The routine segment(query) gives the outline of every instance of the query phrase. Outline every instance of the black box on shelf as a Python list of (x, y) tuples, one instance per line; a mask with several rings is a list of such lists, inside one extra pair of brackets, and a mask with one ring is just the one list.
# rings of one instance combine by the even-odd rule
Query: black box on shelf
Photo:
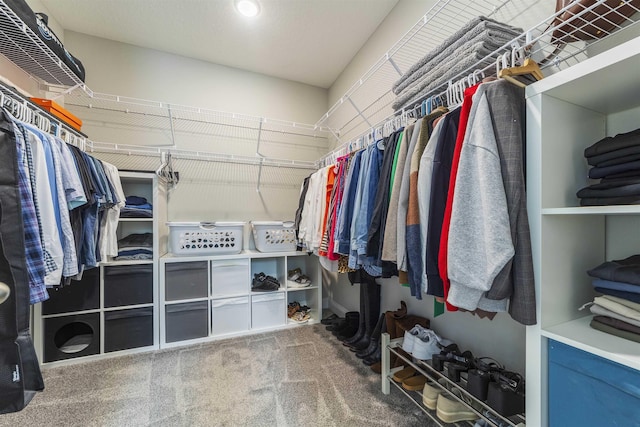
[(141, 265), (104, 266), (104, 306), (109, 307), (126, 306), (131, 305), (153, 303), (153, 264), (143, 264)]
[(78, 281), (72, 280), (70, 284), (58, 289), (49, 289), (48, 291), (50, 298), (42, 303), (42, 315), (65, 313), (95, 309), (100, 308), (100, 268), (93, 268), (83, 272), (82, 280)]
[(89, 313), (84, 314), (47, 318), (44, 321), (44, 362), (49, 362), (98, 354), (100, 353), (100, 313)]
[(154, 345), (153, 322), (153, 307), (145, 307), (130, 309), (105, 312), (104, 336), (105, 334), (104, 352), (110, 352), (149, 346)]

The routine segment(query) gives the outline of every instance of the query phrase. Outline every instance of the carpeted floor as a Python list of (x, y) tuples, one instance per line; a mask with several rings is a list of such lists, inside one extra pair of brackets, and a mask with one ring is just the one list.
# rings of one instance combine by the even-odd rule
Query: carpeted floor
[(0, 415), (0, 426), (131, 426), (350, 426), (430, 426), (428, 418), (399, 391), (392, 387), (389, 397), (380, 392), (380, 376), (375, 374), (319, 324), (193, 346), (44, 369), (46, 390), (36, 396), (26, 409), (16, 414)]

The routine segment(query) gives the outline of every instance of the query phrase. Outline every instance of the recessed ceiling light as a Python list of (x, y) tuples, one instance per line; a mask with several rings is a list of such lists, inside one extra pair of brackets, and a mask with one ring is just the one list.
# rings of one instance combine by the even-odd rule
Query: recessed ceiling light
[(254, 17), (258, 15), (260, 11), (259, 3), (255, 0), (235, 0), (235, 7), (238, 12), (244, 16), (249, 17)]

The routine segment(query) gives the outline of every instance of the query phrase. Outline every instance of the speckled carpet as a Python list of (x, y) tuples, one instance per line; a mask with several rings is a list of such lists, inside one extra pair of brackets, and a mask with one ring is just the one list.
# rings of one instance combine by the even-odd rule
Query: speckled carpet
[(392, 387), (390, 395), (384, 396), (380, 390), (380, 376), (374, 373), (319, 324), (174, 349), (44, 369), (45, 391), (37, 395), (27, 408), (19, 413), (0, 415), (0, 426), (161, 426), (368, 426), (431, 426), (428, 418), (399, 391)]

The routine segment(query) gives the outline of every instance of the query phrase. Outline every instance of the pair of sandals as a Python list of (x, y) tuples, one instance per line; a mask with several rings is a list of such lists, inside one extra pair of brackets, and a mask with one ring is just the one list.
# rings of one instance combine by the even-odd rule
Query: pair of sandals
[(306, 287), (310, 285), (311, 281), (309, 277), (303, 274), (300, 268), (296, 268), (288, 272), (287, 283), (289, 287), (297, 288)]
[(310, 318), (310, 307), (306, 306), (307, 305), (302, 306), (296, 301), (288, 304), (288, 318), (296, 322), (301, 323), (308, 321)]

